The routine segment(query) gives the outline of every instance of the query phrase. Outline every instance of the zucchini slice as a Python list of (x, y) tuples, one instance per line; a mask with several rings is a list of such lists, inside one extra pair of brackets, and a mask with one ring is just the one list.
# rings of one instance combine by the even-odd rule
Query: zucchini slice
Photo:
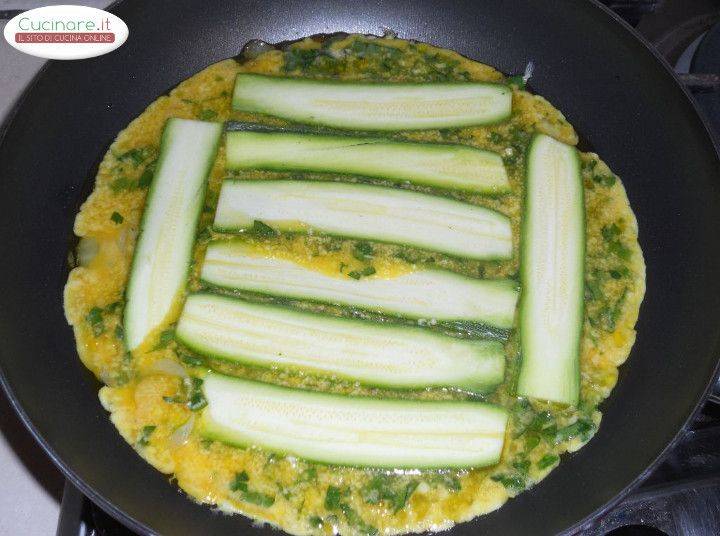
[(519, 322), (522, 358), (518, 389), (520, 395), (568, 404), (577, 404), (580, 386), (579, 357), (584, 305), (585, 220), (584, 193), (577, 150), (546, 135), (536, 135), (532, 140), (528, 155), (525, 200), (521, 239), (521, 298)]
[(317, 231), (332, 235), (400, 244), (436, 251), (459, 257), (483, 259), (504, 259), (512, 256), (512, 238), (510, 222), (506, 216), (492, 210), (456, 200), (400, 189), (360, 184), (314, 181), (272, 180), (226, 180), (222, 186), (214, 222), (217, 231), (236, 231), (249, 228), (257, 219), (285, 231)]
[(344, 276), (334, 277), (290, 261), (256, 254), (241, 240), (212, 241), (208, 246), (200, 278), (206, 284), (231, 290), (241, 290), (276, 296), (352, 307), (406, 318), (445, 321), (459, 321), (476, 322), (505, 329), (512, 328), (518, 294), (517, 283), (511, 280), (483, 280), (466, 277), (443, 270), (419, 270), (388, 279), (368, 277), (357, 280)]
[(341, 129), (386, 131), (436, 129), (490, 124), (505, 120), (511, 113), (512, 90), (502, 84), (470, 82), (409, 84), (405, 83), (369, 83), (303, 79), (243, 73), (237, 75), (232, 102), (234, 110), (270, 115), (301, 123), (324, 125)]
[(180, 119), (169, 119), (163, 132), (157, 166), (148, 194), (126, 293), (126, 304), (124, 315), (125, 340), (129, 350), (135, 350), (153, 330), (157, 329), (175, 306), (185, 287), (197, 224), (204, 196), (208, 174), (213, 164), (222, 132), (222, 124)]
[(230, 297), (199, 293), (188, 297), (176, 330), (176, 336), (183, 345), (202, 355), (263, 367), (274, 367), (313, 372), (378, 386), (404, 388), (455, 387), (477, 392), (487, 391), (502, 381), (504, 372), (503, 345), (497, 341), (460, 339), (414, 327), (387, 325), (317, 314), (264, 303), (251, 303)]
[(467, 401), (436, 401), (362, 398), (301, 390), (209, 373), (204, 380), (202, 389), (208, 403), (199, 422), (200, 432), (204, 437), (241, 447), (259, 447), (270, 451), (327, 464), (395, 469), (432, 469), (488, 466), (498, 463), (502, 451), (508, 415), (503, 408), (489, 404)]
[(508, 177), (501, 156), (496, 153), (461, 145), (404, 142), (385, 139), (300, 134), (250, 132), (233, 131), (226, 134), (227, 168), (235, 169), (297, 170), (315, 172), (331, 172), (381, 178), (397, 182), (408, 182), (440, 188), (461, 190), (481, 193), (498, 194), (509, 191)]

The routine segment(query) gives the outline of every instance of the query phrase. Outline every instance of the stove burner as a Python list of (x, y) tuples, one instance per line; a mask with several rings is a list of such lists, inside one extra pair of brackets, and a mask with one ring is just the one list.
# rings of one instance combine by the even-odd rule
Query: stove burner
[(656, 534), (692, 536), (706, 536), (720, 533), (720, 423), (720, 404), (708, 399), (705, 407), (690, 429), (686, 430), (679, 442), (662, 463), (640, 486), (617, 506), (589, 523), (576, 533), (584, 536), (654, 534), (649, 532), (615, 532), (620, 529), (639, 525), (660, 530)]
[[(707, 81), (710, 74), (704, 73), (711, 73), (716, 77), (716, 81), (720, 81), (720, 46), (720, 22), (708, 30), (702, 39), (699, 44), (690, 66), (691, 73), (703, 73)], [(694, 95), (696, 100), (714, 128), (716, 139), (720, 141), (720, 85), (715, 84), (712, 92), (699, 92)]]
[(615, 529), (608, 533), (607, 536), (668, 536), (666, 533), (655, 528), (644, 525), (631, 525), (621, 528)]

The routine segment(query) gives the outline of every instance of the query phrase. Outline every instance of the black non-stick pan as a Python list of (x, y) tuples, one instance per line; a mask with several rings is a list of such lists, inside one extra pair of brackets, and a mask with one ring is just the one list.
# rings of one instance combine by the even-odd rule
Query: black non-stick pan
[(639, 222), (641, 245), (646, 256), (648, 289), (637, 326), (638, 338), (613, 394), (601, 407), (605, 417), (598, 434), (583, 450), (563, 458), (560, 467), (538, 486), (514, 499), (496, 512), (456, 527), (452, 534), (534, 535), (569, 530), (620, 496), (648, 470), (677, 435), (702, 398), (716, 368), (720, 330), (720, 163), (708, 131), (668, 67), (631, 30), (604, 8), (588, 1), (369, 1), (266, 0), (258, 2), (167, 0), (122, 2), (110, 9), (127, 22), (131, 33), (126, 45), (108, 55), (81, 61), (50, 62), (36, 78), (8, 121), (0, 146), (0, 358), (2, 382), (21, 417), (58, 466), (92, 500), (137, 531), (175, 535), (271, 533), (240, 516), (223, 516), (188, 500), (164, 476), (150, 467), (121, 439), (97, 400), (98, 384), (78, 361), (71, 331), (63, 316), (61, 295), (67, 275), (72, 222), (99, 161), (115, 134), (159, 95), (208, 64), (237, 54), (245, 42), (256, 37), (273, 43), (313, 34), (339, 31), (377, 33), (388, 27), (404, 38), (413, 38), (450, 48), (509, 73), (520, 73), (531, 59), (536, 67), (530, 86), (560, 108), (583, 137), (583, 148), (597, 151), (622, 178)]

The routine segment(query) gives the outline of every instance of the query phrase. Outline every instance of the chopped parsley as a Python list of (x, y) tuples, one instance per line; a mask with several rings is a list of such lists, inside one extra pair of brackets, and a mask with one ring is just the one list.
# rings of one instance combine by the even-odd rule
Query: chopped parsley
[(340, 506), (342, 498), (341, 490), (337, 487), (333, 486), (328, 486), (326, 493), (324, 504), (325, 508), (330, 511), (337, 510)]
[(326, 51), (319, 49), (305, 49), (289, 48), (284, 53), (284, 59), (283, 70), (287, 72), (298, 70), (304, 70), (309, 68), (316, 60), (320, 55), (326, 55)]
[[(347, 72), (352, 72), (362, 78), (373, 81), (391, 80), (399, 70), (405, 72), (409, 82), (425, 82), (459, 80), (467, 80), (471, 77), (468, 72), (460, 68), (460, 62), (439, 52), (428, 51), (415, 57), (404, 54), (402, 50), (396, 47), (359, 38), (352, 40), (342, 48), (338, 48), (334, 39), (327, 39), (320, 48), (306, 49), (291, 47), (283, 52), (283, 61), (282, 71), (287, 72), (300, 72), (305, 75), (320, 77), (335, 77)], [(411, 44), (409, 48), (415, 52), (420, 52), (418, 44)]]
[(587, 161), (582, 163), (582, 169), (585, 170), (592, 171), (597, 166), (598, 162), (597, 160), (593, 159)]
[(528, 473), (531, 463), (529, 460), (520, 458), (512, 462), (512, 466), (520, 473), (525, 475)]
[(149, 445), (150, 437), (156, 429), (156, 425), (145, 425), (141, 430), (137, 441), (137, 445), (143, 447)]
[(275, 501), (275, 497), (258, 492), (249, 489), (249, 476), (246, 471), (235, 473), (234, 479), (229, 483), (229, 489), (233, 492), (240, 492), (243, 501), (263, 507), (267, 508), (273, 505)]
[(623, 260), (630, 260), (631, 252), (620, 240), (621, 231), (620, 227), (615, 223), (603, 227), (601, 233), (607, 245), (608, 251)]
[(151, 163), (146, 166), (138, 180), (137, 185), (140, 188), (147, 188), (151, 184), (154, 174), (155, 163)]
[(154, 154), (155, 150), (151, 147), (140, 147), (131, 149), (117, 156), (117, 159), (121, 161), (127, 161), (131, 162), (134, 167), (137, 167), (144, 162), (145, 162), (148, 157)]
[[(627, 267), (619, 266), (606, 272), (602, 270), (596, 269), (588, 274), (588, 278), (585, 284), (585, 301), (596, 302), (596, 305), (590, 309), (590, 313), (588, 317), (591, 326), (602, 329), (608, 332), (612, 332), (616, 330), (617, 323), (621, 316), (623, 311), (623, 306), (627, 296), (627, 289), (624, 289), (619, 298), (613, 301), (608, 299), (608, 295), (603, 290), (603, 281), (608, 280), (608, 276), (615, 280), (621, 279), (630, 275), (630, 271)], [(608, 236), (611, 236), (612, 231), (608, 231)]]
[(248, 487), (249, 477), (246, 471), (241, 471), (243, 472), (236, 473), (232, 482), (231, 482), (229, 487), (232, 492), (239, 491), (245, 492), (248, 491)]
[(175, 336), (175, 331), (172, 327), (171, 329), (164, 330), (159, 336), (158, 342), (152, 350), (158, 350), (166, 347), (169, 343), (173, 341)]
[(299, 482), (309, 482), (317, 480), (317, 468), (314, 466), (310, 466), (302, 472), (299, 478)]
[(85, 318), (88, 323), (91, 327), (94, 336), (97, 337), (105, 332), (105, 327), (103, 319), (103, 309), (99, 307), (95, 306), (88, 313)]
[(555, 435), (555, 442), (558, 443), (565, 442), (577, 437), (583, 441), (587, 441), (591, 437), (592, 433), (595, 429), (595, 424), (590, 420), (581, 418), (574, 423), (558, 430)]
[(594, 300), (598, 300), (602, 298), (601, 282), (597, 278), (593, 278), (586, 281), (585, 286), (585, 300), (589, 301)]
[(308, 522), (312, 527), (316, 528), (320, 528), (323, 526), (324, 522), (322, 518), (316, 515), (315, 515), (308, 517)]
[(370, 243), (366, 242), (357, 242), (353, 249), (353, 257), (360, 261), (364, 261), (368, 260), (372, 258), (374, 254), (374, 248)]
[(453, 475), (442, 473), (434, 473), (430, 479), (431, 483), (442, 486), (449, 490), (449, 491), (456, 492), (460, 491), (462, 487), (461, 482), (459, 478)]
[(347, 493), (334, 486), (328, 486), (324, 503), (325, 508), (330, 511), (341, 511), (345, 517), (347, 524), (357, 529), (359, 533), (369, 536), (373, 536), (378, 533), (377, 529), (371, 525), (367, 524), (353, 508), (342, 500)]
[(111, 190), (115, 193), (117, 193), (123, 190), (133, 189), (136, 183), (132, 180), (124, 176), (120, 176), (112, 181), (109, 186)]
[(611, 174), (605, 174), (603, 175), (593, 175), (592, 179), (594, 182), (606, 187), (612, 187), (616, 182), (616, 177)]
[(550, 454), (546, 454), (536, 464), (539, 469), (545, 469), (555, 464), (560, 458), (556, 455)]
[(498, 132), (491, 132), (488, 136), (489, 141), (495, 144), (499, 144), (501, 143), (503, 138), (502, 137)]
[(184, 363), (191, 366), (203, 366), (205, 363), (205, 359), (201, 357), (184, 353), (180, 353), (179, 356), (180, 360)]
[(514, 86), (523, 91), (526, 87), (526, 82), (523, 75), (515, 75), (506, 78), (506, 84), (509, 86)]
[(494, 475), (490, 476), (493, 481), (500, 482), (504, 487), (510, 491), (514, 492), (518, 492), (524, 490), (526, 485), (524, 480), (521, 476), (502, 473)]
[(197, 411), (207, 406), (207, 401), (201, 389), (203, 383), (202, 379), (195, 377), (192, 377), (183, 379), (183, 384), (187, 397), (187, 407), (192, 411)]
[[(154, 160), (146, 164), (142, 173), (137, 180), (132, 179), (123, 174), (119, 175), (111, 182), (109, 186), (112, 191), (116, 193), (125, 190), (130, 190), (138, 188), (147, 188), (151, 183), (153, 176), (156, 163)], [(131, 164), (133, 168), (137, 168), (141, 165), (147, 162), (149, 158), (154, 157), (156, 150), (152, 147), (143, 147), (130, 150), (116, 157), (121, 164), (127, 162)], [(118, 167), (115, 171), (123, 171), (123, 167)]]
[(383, 502), (387, 504), (394, 513), (396, 513), (407, 505), (410, 498), (418, 485), (418, 482), (413, 480), (402, 485), (397, 478), (390, 475), (376, 475), (362, 488), (361, 493), (364, 501), (369, 504), (376, 504)]
[(122, 215), (121, 214), (117, 212), (113, 212), (110, 218), (114, 223), (119, 224), (123, 223), (124, 219)]
[(620, 266), (616, 268), (608, 271), (610, 277), (617, 280), (630, 275), (630, 271), (628, 267), (624, 266)]
[(619, 320), (622, 313), (622, 307), (625, 301), (627, 291), (625, 290), (619, 299), (612, 305), (607, 304), (602, 307), (597, 315), (597, 316), (590, 317), (591, 325), (599, 325), (609, 332), (615, 331), (617, 325), (617, 321)]
[(360, 270), (356, 270), (350, 271), (347, 275), (352, 278), (358, 280), (364, 277), (372, 275), (376, 273), (375, 267), (369, 266)]
[(395, 507), (393, 513), (396, 513), (407, 505), (412, 495), (418, 486), (420, 484), (416, 481), (413, 481), (406, 484), (403, 490), (401, 495), (396, 496)]
[(263, 507), (268, 508), (274, 504), (275, 500), (274, 496), (267, 495), (259, 492), (251, 491), (247, 491), (242, 494), (243, 501)]
[(540, 442), (540, 436), (536, 433), (530, 432), (525, 435), (525, 451), (528, 452), (532, 451), (536, 447), (537, 447)]
[(211, 226), (209, 225), (208, 225), (199, 230), (196, 235), (196, 240), (202, 242), (204, 242), (210, 240), (212, 236)]
[(349, 505), (345, 503), (341, 503), (340, 509), (345, 516), (348, 525), (357, 529), (359, 533), (368, 536), (376, 536), (378, 532), (377, 528), (365, 522), (359, 514)]
[(260, 238), (272, 238), (278, 236), (279, 233), (273, 228), (263, 222), (259, 220), (255, 220), (252, 227), (249, 229), (249, 233), (254, 236)]
[(198, 118), (201, 120), (212, 120), (216, 118), (218, 114), (217, 113), (217, 112), (211, 109), (204, 109), (198, 114)]
[(123, 303), (122, 301), (116, 301), (109, 304), (105, 307), (105, 312), (110, 313), (114, 313), (120, 309), (122, 307)]

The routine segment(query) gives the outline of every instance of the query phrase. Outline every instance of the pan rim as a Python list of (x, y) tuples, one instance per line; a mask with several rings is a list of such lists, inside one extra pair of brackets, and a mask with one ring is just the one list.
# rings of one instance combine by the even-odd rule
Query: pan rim
[[(87, 483), (67, 464), (58, 455), (52, 446), (44, 437), (21, 405), (8, 379), (1, 362), (0, 364), (0, 383), (12, 407), (25, 427), (64, 476), (87, 497), (111, 516), (134, 531), (143, 534), (155, 534), (151, 529), (117, 506)], [(684, 419), (683, 423), (669, 442), (655, 454), (648, 466), (611, 499), (586, 516), (565, 529), (560, 534), (571, 534), (582, 528), (593, 519), (617, 505), (655, 469), (667, 454), (680, 440), (689, 423), (697, 416), (713, 386), (720, 378), (720, 358), (718, 358), (713, 371), (695, 404)], [(688, 89), (683, 85), (670, 65), (646, 39), (620, 17), (598, 0), (589, 0), (591, 7), (597, 9), (618, 24), (632, 37), (651, 53), (653, 57), (670, 77), (699, 120), (713, 148), (717, 162), (720, 163), (720, 141), (713, 133), (708, 120), (699, 108)], [(38, 71), (9, 110), (0, 128), (0, 146), (4, 143), (10, 127), (32, 89), (56, 60), (48, 60)], [(713, 346), (715, 356), (720, 356), (720, 330), (718, 328)], [(104, 9), (112, 12), (126, 0), (116, 0)], [(477, 517), (462, 524), (472, 523)]]

